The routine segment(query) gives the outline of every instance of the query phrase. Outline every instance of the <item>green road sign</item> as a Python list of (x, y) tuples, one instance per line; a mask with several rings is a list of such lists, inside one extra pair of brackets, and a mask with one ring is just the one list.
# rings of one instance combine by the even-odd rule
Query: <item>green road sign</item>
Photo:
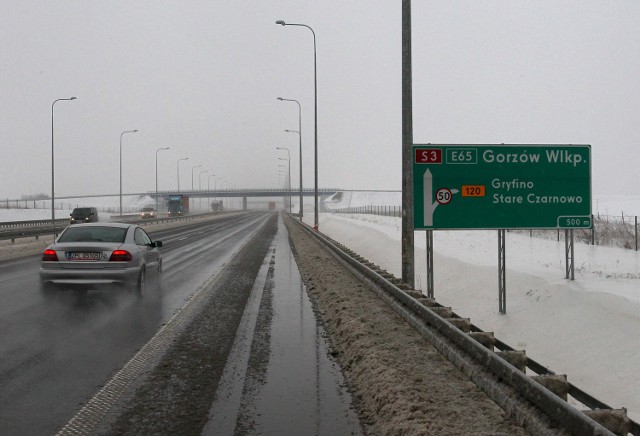
[(591, 145), (453, 145), (429, 144), (413, 146), (414, 229), (532, 229), (591, 228)]

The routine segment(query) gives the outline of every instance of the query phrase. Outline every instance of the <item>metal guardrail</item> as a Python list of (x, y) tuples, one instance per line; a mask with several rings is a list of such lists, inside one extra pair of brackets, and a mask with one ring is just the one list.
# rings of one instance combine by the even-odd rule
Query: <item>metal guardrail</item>
[[(339, 258), (359, 273), (384, 290), (386, 299), (397, 312), (424, 336), (433, 338), (433, 333), (425, 332), (424, 323), (433, 328), (471, 357), (517, 391), (531, 403), (543, 411), (556, 423), (571, 433), (579, 435), (589, 434), (593, 435), (614, 434), (605, 427), (558, 396), (514, 366), (456, 326), (451, 320), (459, 317), (452, 312), (453, 317), (443, 317), (388, 279), (389, 273), (380, 273), (366, 265), (359, 256), (350, 254), (341, 244), (314, 230), (309, 226), (296, 220), (291, 220), (299, 225), (309, 234), (316, 238)], [(598, 409), (608, 410), (612, 408), (568, 382), (568, 392), (572, 397), (593, 410)], [(447, 358), (459, 366), (460, 360), (451, 346), (436, 338), (434, 345)], [(551, 370), (526, 357), (526, 367), (538, 375), (556, 375)], [(640, 424), (628, 419), (629, 433), (633, 435), (640, 435)], [(503, 342), (495, 339), (495, 347), (502, 351), (516, 351)], [(475, 333), (483, 331), (471, 323), (471, 331)], [(470, 371), (470, 376), (475, 375)]]
[[(47, 235), (53, 232), (52, 220), (31, 220), (29, 221), (22, 221), (0, 222), (0, 240), (10, 240), (14, 243), (16, 239), (30, 237), (38, 237), (42, 235)], [(200, 219), (222, 214), (219, 212), (209, 212), (209, 213), (190, 215), (178, 217), (161, 217), (154, 219), (139, 219), (137, 215), (132, 215), (133, 220), (127, 220), (128, 216), (123, 216), (123, 222), (136, 223), (143, 226), (153, 224), (157, 224)], [(56, 232), (58, 233), (65, 227), (70, 224), (70, 219), (55, 219)]]
[[(1, 222), (0, 225), (0, 240), (10, 240), (14, 243), (16, 239), (22, 238), (31, 237), (37, 238), (41, 235), (49, 234), (53, 232), (52, 220), (33, 220), (31, 221), (23, 221)], [(70, 219), (55, 219), (55, 225), (57, 230), (60, 230), (70, 224)]]
[[(17, 228), (26, 227), (35, 227), (51, 225), (52, 221), (51, 218), (47, 220), (36, 220), (20, 221), (0, 222), (0, 230), (5, 229)], [(69, 225), (70, 219), (66, 219), (56, 219), (55, 221), (56, 225)]]

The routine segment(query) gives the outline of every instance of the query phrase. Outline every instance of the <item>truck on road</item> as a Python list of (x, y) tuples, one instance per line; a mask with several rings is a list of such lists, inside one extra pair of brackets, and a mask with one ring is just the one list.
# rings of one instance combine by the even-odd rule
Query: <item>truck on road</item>
[(223, 202), (222, 200), (218, 200), (216, 201), (212, 201), (211, 204), (211, 211), (214, 212), (222, 212), (224, 208)]
[(177, 194), (175, 195), (169, 195), (167, 203), (167, 209), (170, 217), (189, 215), (189, 196), (187, 195)]

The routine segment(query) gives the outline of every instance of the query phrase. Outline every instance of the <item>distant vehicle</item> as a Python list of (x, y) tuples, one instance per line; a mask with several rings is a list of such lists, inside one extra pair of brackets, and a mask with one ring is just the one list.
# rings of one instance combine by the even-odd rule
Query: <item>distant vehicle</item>
[(162, 241), (152, 241), (148, 234), (138, 225), (118, 223), (92, 223), (80, 225), (70, 225), (60, 235), (56, 241), (44, 250), (39, 273), (41, 290), (46, 293), (53, 292), (59, 287), (87, 289), (92, 289), (113, 285), (124, 286), (140, 297), (144, 294), (147, 274), (156, 272), (158, 279), (162, 270), (162, 256), (157, 248), (162, 247)]
[(99, 221), (97, 209), (94, 207), (81, 207), (79, 208), (74, 208), (70, 215), (71, 218), (70, 221), (71, 224), (84, 223), (98, 222)]
[(276, 202), (272, 201), (268, 202), (268, 209), (271, 210), (275, 210), (276, 206)]
[(218, 201), (213, 201), (211, 204), (211, 211), (215, 212), (219, 212), (223, 211), (224, 207), (223, 202), (222, 200)]
[(170, 217), (188, 215), (189, 213), (189, 197), (186, 195), (169, 195), (167, 206)]
[(143, 207), (140, 213), (141, 219), (152, 219), (157, 217), (157, 212), (155, 208), (150, 206), (146, 206), (148, 207)]

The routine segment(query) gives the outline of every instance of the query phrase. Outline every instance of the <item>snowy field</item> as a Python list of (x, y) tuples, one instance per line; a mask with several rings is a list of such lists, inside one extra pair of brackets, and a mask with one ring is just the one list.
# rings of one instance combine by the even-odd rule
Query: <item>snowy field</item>
[[(497, 337), (518, 349), (526, 350), (528, 356), (557, 373), (566, 373), (571, 382), (614, 408), (626, 407), (631, 418), (640, 421), (640, 378), (637, 373), (640, 368), (640, 253), (629, 249), (575, 244), (575, 281), (565, 280), (564, 241), (529, 238), (528, 234), (508, 232), (506, 236), (506, 315), (500, 315), (498, 309), (498, 250), (497, 231), (435, 231), (434, 236), (434, 295), (441, 304), (452, 307), (460, 316), (470, 317), (472, 322), (487, 331), (494, 331)], [(397, 276), (401, 277), (401, 219), (371, 215), (321, 214), (319, 221), (321, 230)], [(640, 197), (612, 197), (597, 199), (600, 214), (631, 215), (640, 214)], [(416, 286), (426, 288), (425, 232), (415, 232)], [(361, 203), (355, 194), (345, 196), (350, 206), (399, 204), (389, 199)], [(312, 211), (305, 211), (305, 222), (313, 223)]]
[[(566, 373), (571, 382), (613, 407), (627, 407), (630, 417), (640, 421), (640, 377), (636, 374), (640, 366), (640, 253), (632, 250), (575, 243), (576, 281), (565, 280), (564, 241), (531, 238), (525, 233), (506, 233), (506, 315), (498, 314), (497, 231), (435, 231), (434, 236), (434, 290), (436, 299), (443, 305), (450, 306), (461, 316), (468, 317), (483, 330), (495, 332), (497, 337), (518, 349), (526, 350), (528, 356), (558, 373)], [(370, 215), (354, 215), (323, 213), (320, 217), (320, 230), (343, 243), (397, 276), (401, 276), (400, 252), (401, 222), (399, 218)], [(337, 207), (372, 205), (399, 205), (399, 193), (348, 193), (331, 205)], [(592, 211), (596, 212), (596, 200), (601, 214), (634, 215), (640, 213), (640, 197), (595, 199)], [(416, 258), (416, 286), (422, 289), (426, 279), (425, 232), (415, 232)], [(0, 221), (51, 218), (50, 210), (0, 210)], [(305, 222), (313, 223), (313, 201), (305, 202)], [(69, 212), (65, 210), (58, 217), (66, 216)]]
[[(572, 383), (614, 407), (627, 407), (632, 418), (640, 420), (640, 380), (637, 375), (640, 360), (640, 255), (631, 250), (576, 244), (576, 281), (564, 280), (564, 241), (532, 239), (525, 235), (507, 234), (506, 255), (507, 274), (506, 285), (507, 315), (498, 313), (497, 231), (434, 232), (434, 295), (441, 304), (452, 307), (460, 316), (468, 317), (483, 330), (494, 331), (499, 338), (517, 349), (526, 350), (528, 356), (558, 373), (566, 373)], [(322, 214), (319, 229), (397, 276), (401, 276), (400, 251), (401, 222), (399, 218), (359, 215)], [(424, 232), (416, 232), (416, 283), (419, 288), (425, 283), (426, 269)]]

